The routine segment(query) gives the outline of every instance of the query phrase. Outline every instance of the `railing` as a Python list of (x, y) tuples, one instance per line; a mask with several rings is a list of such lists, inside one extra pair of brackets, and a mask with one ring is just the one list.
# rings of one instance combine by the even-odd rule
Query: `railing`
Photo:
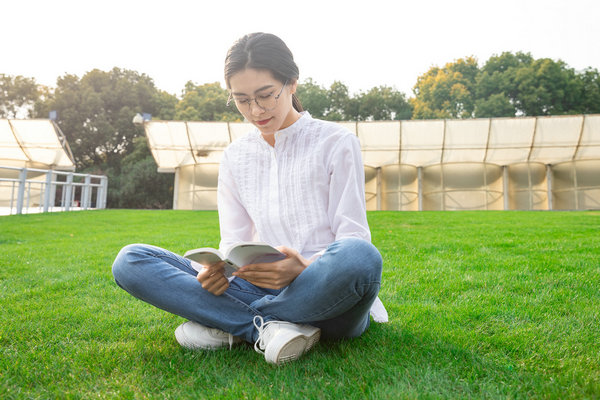
[(0, 166), (0, 204), (4, 214), (18, 214), (39, 212), (66, 211), (81, 209), (104, 209), (106, 205), (108, 178), (105, 176), (49, 170)]

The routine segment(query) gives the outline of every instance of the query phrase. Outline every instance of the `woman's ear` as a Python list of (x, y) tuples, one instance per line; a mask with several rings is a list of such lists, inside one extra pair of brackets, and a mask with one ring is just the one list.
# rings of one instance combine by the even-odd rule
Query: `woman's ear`
[(296, 79), (292, 80), (290, 80), (289, 84), (288, 82), (288, 86), (290, 87), (290, 94), (295, 94), (297, 89), (298, 84), (298, 80)]

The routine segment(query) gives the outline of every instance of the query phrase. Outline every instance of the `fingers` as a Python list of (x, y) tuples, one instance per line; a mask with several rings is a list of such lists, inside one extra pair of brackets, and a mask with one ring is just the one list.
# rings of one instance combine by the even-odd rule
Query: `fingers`
[(289, 265), (289, 259), (279, 261), (265, 264), (251, 264), (243, 267), (234, 273), (233, 275), (241, 278), (257, 286), (272, 289), (280, 289), (286, 286), (295, 278), (297, 274), (293, 272)]
[(203, 288), (213, 294), (218, 296), (224, 293), (229, 286), (229, 280), (224, 276), (222, 272), (216, 272), (208, 276), (201, 280), (200, 276), (203, 272), (199, 272), (197, 279), (201, 284)]
[(283, 269), (282, 265), (282, 261), (278, 261), (273, 263), (261, 264), (250, 264), (243, 267), (239, 269), (233, 273), (234, 276), (238, 276), (246, 280), (264, 278), (271, 277), (279, 273)]
[(217, 296), (223, 294), (229, 286), (229, 280), (225, 277), (224, 272), (224, 262), (220, 262), (210, 266), (206, 266), (202, 268), (202, 270), (198, 272), (196, 278), (201, 284), (204, 289), (208, 291)]

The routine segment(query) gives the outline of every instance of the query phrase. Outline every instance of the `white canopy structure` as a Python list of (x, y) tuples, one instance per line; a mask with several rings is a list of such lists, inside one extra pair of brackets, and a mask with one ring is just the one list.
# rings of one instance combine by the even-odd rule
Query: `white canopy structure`
[(79, 209), (104, 208), (106, 203), (107, 185), (107, 178), (103, 176), (73, 173), (75, 167), (70, 149), (64, 135), (53, 121), (40, 119), (32, 120), (16, 120), (0, 119), (0, 215)]
[(64, 136), (58, 127), (53, 121), (40, 119), (30, 120), (16, 120), (0, 119), (0, 165), (6, 166), (71, 170), (75, 169), (71, 152)]
[[(471, 119), (461, 120), (422, 120), (355, 122), (340, 122), (360, 138), (365, 170), (367, 206), (369, 210), (447, 210), (470, 209), (498, 210), (521, 209), (600, 209), (600, 114), (567, 116)], [(246, 123), (163, 121), (146, 121), (144, 125), (150, 148), (161, 172), (175, 172), (174, 209), (215, 209), (218, 166), (223, 151), (229, 143), (253, 128)]]

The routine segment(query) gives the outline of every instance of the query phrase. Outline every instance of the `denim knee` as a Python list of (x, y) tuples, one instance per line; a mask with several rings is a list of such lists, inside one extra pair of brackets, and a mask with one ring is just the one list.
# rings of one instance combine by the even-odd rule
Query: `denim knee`
[(357, 270), (354, 272), (363, 272), (378, 280), (381, 280), (382, 268), (382, 258), (378, 250), (374, 245), (367, 241), (359, 238), (344, 238), (336, 242), (336, 254), (340, 259), (344, 260), (344, 268), (351, 268)]
[(113, 262), (112, 269), (113, 276), (117, 284), (121, 287), (136, 274), (133, 270), (133, 262), (144, 254), (144, 245), (138, 244), (130, 244), (121, 249)]

